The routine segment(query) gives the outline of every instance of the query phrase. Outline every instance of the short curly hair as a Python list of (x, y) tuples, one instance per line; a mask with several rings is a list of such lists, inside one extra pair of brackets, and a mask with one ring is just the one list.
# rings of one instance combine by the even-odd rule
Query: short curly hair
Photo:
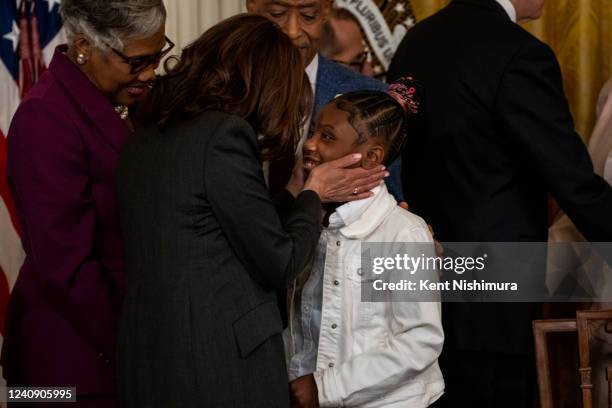
[(101, 50), (106, 50), (108, 45), (122, 51), (126, 40), (137, 38), (145, 38), (157, 32), (166, 20), (166, 10), (162, 0), (61, 0), (60, 11), (69, 41), (77, 34), (83, 34), (90, 40), (93, 46)]

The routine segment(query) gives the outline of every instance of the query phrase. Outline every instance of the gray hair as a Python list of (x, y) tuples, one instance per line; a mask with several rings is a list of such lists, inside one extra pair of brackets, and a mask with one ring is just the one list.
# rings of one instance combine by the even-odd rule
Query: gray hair
[(160, 29), (166, 18), (166, 10), (162, 0), (62, 0), (60, 10), (64, 25), (69, 41), (72, 41), (75, 35), (82, 34), (88, 38), (94, 47), (103, 50), (107, 49), (107, 45), (122, 51), (126, 40), (137, 38), (145, 38), (152, 35)]

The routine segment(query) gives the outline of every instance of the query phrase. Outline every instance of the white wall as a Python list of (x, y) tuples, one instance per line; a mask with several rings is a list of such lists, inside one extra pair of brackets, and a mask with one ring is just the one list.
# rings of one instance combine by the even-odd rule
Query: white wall
[(176, 45), (176, 54), (180, 53), (180, 49), (188, 44), (195, 39), (208, 28), (220, 21), (235, 14), (246, 11), (246, 0), (164, 0), (168, 14), (166, 30), (168, 36)]

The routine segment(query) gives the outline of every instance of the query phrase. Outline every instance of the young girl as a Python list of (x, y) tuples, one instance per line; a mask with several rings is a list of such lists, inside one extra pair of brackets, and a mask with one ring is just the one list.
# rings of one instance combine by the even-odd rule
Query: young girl
[[(374, 242), (392, 243), (409, 242), (435, 244), (426, 223), (419, 217), (399, 207), (383, 184), (373, 190), (373, 197), (348, 203), (336, 203), (327, 207), (321, 237), (312, 266), (302, 273), (290, 291), (290, 326), (284, 333), (293, 407), (427, 407), (440, 397), (444, 389), (444, 382), (437, 361), (444, 339), (440, 317), (440, 304), (435, 302), (362, 302), (361, 243)], [(319, 164), (353, 153), (362, 154), (361, 167), (368, 168), (390, 163), (400, 151), (405, 138), (408, 118), (418, 112), (417, 85), (410, 77), (390, 86), (389, 93), (366, 91), (354, 92), (338, 96), (321, 110), (315, 132), (306, 142), (303, 149), (304, 169), (306, 173)]]

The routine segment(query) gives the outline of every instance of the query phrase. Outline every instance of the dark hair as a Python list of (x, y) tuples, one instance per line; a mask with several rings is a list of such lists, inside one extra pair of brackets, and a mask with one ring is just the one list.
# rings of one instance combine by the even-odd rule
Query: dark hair
[[(366, 143), (368, 137), (373, 137), (382, 140), (387, 147), (384, 161), (385, 165), (391, 164), (400, 153), (407, 135), (409, 121), (418, 113), (419, 100), (421, 96), (421, 87), (412, 79), (401, 79), (401, 86), (409, 86), (413, 93), (404, 97), (409, 99), (398, 100), (401, 96), (393, 97), (389, 93), (374, 91), (357, 91), (339, 95), (332, 101), (337, 108), (347, 113), (349, 122), (358, 134), (356, 144)], [(412, 104), (409, 109), (408, 104)]]
[(143, 118), (146, 125), (156, 124), (164, 126), (171, 122), (187, 121), (209, 110), (217, 110), (239, 116), (248, 121), (257, 133), (263, 135), (260, 144), (264, 158), (268, 160), (289, 154), (293, 154), (304, 122), (311, 110), (312, 92), (302, 64), (300, 53), (287, 36), (273, 23), (264, 17), (251, 14), (241, 14), (218, 23), (183, 50), (181, 57), (175, 65), (165, 64), (167, 74), (158, 79), (143, 109)]

